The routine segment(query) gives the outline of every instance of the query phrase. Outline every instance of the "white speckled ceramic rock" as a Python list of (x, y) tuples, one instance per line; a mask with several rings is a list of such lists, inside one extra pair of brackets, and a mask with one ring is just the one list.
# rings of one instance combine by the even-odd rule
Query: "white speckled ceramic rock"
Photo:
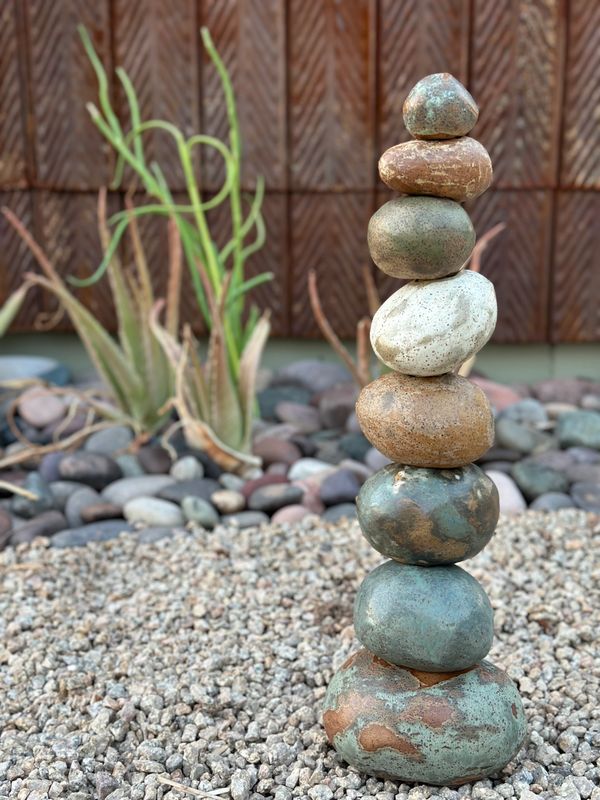
[(493, 284), (480, 274), (466, 270), (454, 276), (434, 281), (414, 281), (405, 285), (391, 296), (376, 312), (371, 325), (371, 342), (373, 349), (382, 362), (392, 369), (403, 374), (418, 376), (436, 376), (453, 371), (483, 347), (494, 331), (497, 317), (497, 305)]

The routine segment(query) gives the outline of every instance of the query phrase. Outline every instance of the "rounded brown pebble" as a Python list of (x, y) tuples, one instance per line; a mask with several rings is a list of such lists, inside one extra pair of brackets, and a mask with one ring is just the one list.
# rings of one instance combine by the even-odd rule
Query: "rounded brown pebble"
[(403, 105), (403, 114), (405, 126), (412, 135), (420, 139), (444, 139), (460, 137), (470, 132), (477, 122), (479, 111), (474, 99), (462, 84), (449, 73), (436, 73), (423, 78), (411, 90)]
[(469, 258), (475, 244), (476, 236), (470, 217), (460, 204), (450, 199), (424, 196), (410, 196), (392, 199), (376, 211), (369, 221), (368, 230), (368, 243), (371, 256), (376, 265), (384, 272), (393, 277), (412, 280), (427, 280), (441, 278), (458, 272)]
[(442, 141), (429, 141), (415, 140), (396, 145), (386, 150), (379, 160), (379, 174), (383, 182), (393, 190), (410, 195), (429, 195), (451, 199), (461, 203), (479, 196), (490, 186), (492, 179), (492, 164), (487, 150), (475, 139), (468, 137)]
[(493, 415), (488, 401), (483, 391), (465, 378), (452, 374), (433, 377), (415, 377), (389, 372), (364, 387), (359, 396), (356, 406), (357, 417), (364, 434), (373, 446), (394, 462), (420, 467), (446, 468), (463, 466), (477, 460), (493, 443), (494, 430)]

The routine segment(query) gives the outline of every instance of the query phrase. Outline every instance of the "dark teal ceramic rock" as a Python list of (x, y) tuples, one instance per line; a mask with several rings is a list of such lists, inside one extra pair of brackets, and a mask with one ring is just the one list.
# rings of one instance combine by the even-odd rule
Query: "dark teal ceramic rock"
[(471, 131), (478, 119), (479, 110), (473, 98), (463, 85), (449, 73), (438, 73), (424, 77), (413, 87), (403, 105), (404, 123), (411, 134), (420, 139), (445, 139), (463, 136)]
[(343, 759), (362, 772), (394, 780), (451, 786), (476, 781), (497, 773), (517, 754), (525, 735), (525, 717), (516, 687), (505, 673), (486, 661), (469, 671), (454, 676), (417, 673), (384, 662), (365, 650), (361, 650), (349, 659), (334, 676), (326, 692), (323, 721), (328, 738)]
[(473, 577), (458, 566), (433, 566), (428, 568), (388, 561), (372, 571), (365, 579), (358, 590), (354, 610), (354, 623), (356, 635), (362, 644), (375, 654), (389, 663), (432, 672), (445, 672), (466, 669), (476, 664), (488, 654), (493, 640), (493, 611), (485, 591)]
[(474, 556), (489, 542), (499, 517), (499, 498), (495, 484), (480, 468), (472, 464), (462, 468), (448, 469), (419, 468), (397, 464), (390, 464), (371, 476), (363, 485), (357, 499), (358, 518), (364, 535), (371, 545), (383, 555), (406, 564), (433, 565), (451, 564)]

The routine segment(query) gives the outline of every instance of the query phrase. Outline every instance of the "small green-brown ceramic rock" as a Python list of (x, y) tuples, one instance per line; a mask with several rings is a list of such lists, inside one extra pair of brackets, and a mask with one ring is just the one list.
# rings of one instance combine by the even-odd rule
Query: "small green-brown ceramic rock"
[(359, 587), (354, 606), (354, 626), (357, 638), (369, 650), (387, 662), (429, 672), (445, 672), (467, 669), (481, 661), (490, 650), (493, 639), (493, 612), (485, 590), (468, 572), (455, 565), (422, 567), (388, 560), (370, 572)]
[(463, 466), (477, 460), (493, 443), (494, 427), (492, 410), (483, 391), (465, 378), (452, 374), (430, 377), (414, 377), (393, 372), (383, 375), (363, 388), (357, 400), (356, 413), (363, 433), (373, 446), (394, 462), (412, 466), (442, 468)]
[(392, 189), (401, 193), (412, 195), (430, 195), (452, 199), (460, 203), (475, 198), (481, 194), (490, 186), (492, 179), (492, 164), (486, 149), (475, 139), (467, 137), (442, 141), (431, 141), (413, 140), (396, 145), (384, 152), (379, 161), (379, 173), (382, 180)]
[(329, 685), (325, 698), (323, 722), (329, 740), (343, 759), (361, 772), (393, 780), (451, 786), (477, 781), (498, 772), (516, 755), (525, 737), (525, 716), (517, 689), (505, 673), (487, 661), (462, 674), (430, 675), (391, 665), (363, 649), (351, 657), (338, 671)]
[(463, 136), (470, 132), (477, 122), (479, 111), (474, 99), (461, 83), (448, 73), (438, 73), (427, 76), (419, 81), (410, 92), (404, 103), (403, 110), (404, 122), (410, 134), (420, 139), (447, 139)]
[(472, 464), (461, 468), (437, 470), (390, 464), (372, 475), (363, 485), (357, 499), (358, 517), (363, 534), (375, 549), (387, 557), (406, 564), (427, 565), (451, 564), (473, 557), (484, 548), (493, 534), (499, 515), (499, 498), (495, 484), (481, 469)]
[(476, 235), (468, 214), (459, 203), (445, 198), (418, 196), (410, 196), (392, 199), (379, 208), (371, 218), (368, 227), (368, 244), (372, 259), (383, 272), (396, 278), (424, 280), (439, 278), (458, 272), (466, 262), (474, 247)]

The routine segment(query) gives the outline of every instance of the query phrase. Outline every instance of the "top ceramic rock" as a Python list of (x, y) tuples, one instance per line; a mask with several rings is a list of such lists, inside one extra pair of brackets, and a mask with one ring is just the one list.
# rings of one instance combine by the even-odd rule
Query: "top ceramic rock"
[(439, 375), (453, 371), (481, 349), (493, 334), (497, 317), (497, 306), (493, 284), (483, 276), (467, 269), (455, 276), (435, 281), (414, 281), (400, 288), (381, 306), (373, 317), (370, 336), (373, 349), (380, 360), (393, 370), (409, 375), (422, 376)]
[(408, 130), (414, 137), (422, 139), (447, 139), (463, 136), (470, 132), (477, 122), (479, 111), (474, 99), (461, 83), (448, 73), (437, 73), (425, 77), (414, 86), (405, 101), (403, 111), (404, 122)]

